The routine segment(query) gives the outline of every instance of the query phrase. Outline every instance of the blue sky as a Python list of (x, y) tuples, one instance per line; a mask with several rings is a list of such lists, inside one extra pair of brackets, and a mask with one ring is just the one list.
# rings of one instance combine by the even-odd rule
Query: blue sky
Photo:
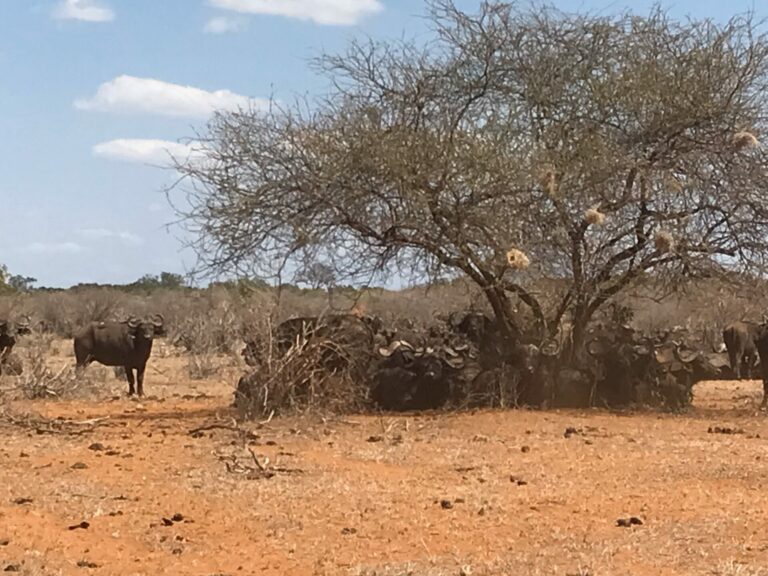
[[(164, 151), (203, 127), (212, 108), (233, 108), (252, 99), (317, 93), (323, 83), (307, 69), (307, 59), (320, 50), (339, 51), (355, 34), (386, 38), (426, 34), (421, 0), (0, 0), (0, 206), (0, 260), (11, 272), (36, 277), (43, 286), (67, 286), (80, 282), (129, 282), (146, 273), (182, 272), (194, 262), (193, 255), (183, 250), (179, 230), (167, 229), (174, 216), (160, 190), (174, 179), (174, 173), (151, 166), (166, 157)], [(676, 16), (725, 18), (753, 7), (761, 17), (768, 13), (757, 0), (706, 1), (683, 0), (666, 4)], [(565, 9), (613, 12), (628, 5), (643, 13), (653, 1), (559, 0), (553, 3)], [(457, 5), (471, 11), (480, 3), (476, 0), (456, 0)]]

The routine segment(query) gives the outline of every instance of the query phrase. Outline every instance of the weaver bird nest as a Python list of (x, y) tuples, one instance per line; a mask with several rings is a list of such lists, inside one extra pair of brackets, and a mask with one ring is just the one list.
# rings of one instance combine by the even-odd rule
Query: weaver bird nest
[(737, 149), (754, 148), (758, 146), (759, 142), (755, 135), (747, 131), (740, 131), (735, 133), (732, 139), (733, 144)]
[(526, 254), (522, 251), (518, 249), (513, 248), (508, 251), (506, 255), (508, 265), (514, 269), (520, 270), (528, 268), (530, 264), (530, 260)]
[(606, 215), (595, 208), (589, 208), (585, 213), (585, 219), (588, 224), (593, 225), (603, 225), (606, 219)]
[(654, 243), (657, 250), (662, 253), (669, 253), (673, 251), (675, 247), (675, 242), (674, 238), (671, 233), (661, 230), (655, 233), (654, 239)]

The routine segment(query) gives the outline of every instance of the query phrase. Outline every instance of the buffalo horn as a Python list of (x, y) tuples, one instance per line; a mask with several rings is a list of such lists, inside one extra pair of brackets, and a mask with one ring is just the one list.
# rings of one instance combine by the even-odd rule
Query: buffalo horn
[(396, 340), (392, 342), (387, 346), (379, 348), (379, 354), (384, 357), (390, 357), (398, 348), (403, 347), (411, 349), (413, 348), (406, 341), (400, 340)]
[(128, 317), (127, 322), (127, 323), (130, 328), (134, 328), (138, 327), (140, 323), (140, 319), (132, 315)]
[(682, 362), (686, 364), (693, 362), (699, 355), (698, 351), (692, 350), (681, 350), (677, 347), (675, 350), (677, 358)]
[(556, 339), (553, 338), (549, 338), (544, 340), (541, 344), (540, 349), (541, 353), (547, 356), (556, 356), (560, 351), (560, 346)]
[(164, 324), (164, 318), (161, 313), (156, 313), (153, 318), (153, 324), (157, 327), (162, 327)]

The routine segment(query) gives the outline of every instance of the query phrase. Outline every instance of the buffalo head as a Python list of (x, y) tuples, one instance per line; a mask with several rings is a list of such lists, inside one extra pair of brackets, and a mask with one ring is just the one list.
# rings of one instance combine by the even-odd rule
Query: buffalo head
[(127, 318), (124, 322), (128, 327), (130, 337), (135, 340), (142, 340), (147, 341), (151, 340), (156, 336), (164, 335), (164, 319), (162, 315), (158, 313), (150, 319), (144, 319), (136, 317), (132, 315)]

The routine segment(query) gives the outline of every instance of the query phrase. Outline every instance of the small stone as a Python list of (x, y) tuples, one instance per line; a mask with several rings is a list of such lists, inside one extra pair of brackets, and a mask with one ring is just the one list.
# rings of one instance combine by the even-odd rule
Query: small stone
[(574, 427), (567, 427), (565, 431), (564, 436), (565, 438), (569, 438), (573, 435), (581, 434), (580, 430)]
[(450, 500), (446, 499), (440, 500), (440, 504), (443, 509), (451, 509), (453, 508), (453, 504)]
[(18, 505), (22, 505), (34, 502), (32, 498), (25, 497), (21, 497), (14, 500), (13, 503)]
[(348, 528), (346, 527), (341, 530), (342, 535), (352, 535), (357, 533), (357, 530), (354, 528)]
[(622, 518), (616, 521), (616, 525), (619, 527), (623, 527), (627, 528), (633, 525), (643, 525), (642, 520), (637, 517), (633, 517), (627, 518)]
[(4, 572), (20, 572), (21, 568), (20, 565), (16, 564), (9, 564), (4, 568)]
[(6, 538), (2, 538), (4, 539), (0, 539), (0, 546), (8, 546), (10, 543), (10, 539)]
[(178, 513), (177, 513), (173, 515), (171, 519), (174, 522), (180, 522), (184, 520), (184, 516), (182, 514)]
[(88, 467), (85, 463), (81, 462), (77, 462), (73, 464), (72, 464), (71, 468), (77, 470), (87, 469)]
[(96, 563), (84, 560), (82, 560), (77, 562), (77, 566), (81, 568), (86, 568), (93, 569), (98, 568), (101, 566), (97, 564)]
[(377, 435), (373, 435), (368, 437), (367, 442), (372, 443), (382, 442), (385, 439), (381, 436)]
[(98, 443), (92, 443), (88, 448), (89, 450), (96, 451), (103, 451), (105, 448), (103, 444), (96, 442)]
[(526, 445), (521, 447), (521, 452), (524, 453), (529, 453), (530, 451), (530, 447)]

